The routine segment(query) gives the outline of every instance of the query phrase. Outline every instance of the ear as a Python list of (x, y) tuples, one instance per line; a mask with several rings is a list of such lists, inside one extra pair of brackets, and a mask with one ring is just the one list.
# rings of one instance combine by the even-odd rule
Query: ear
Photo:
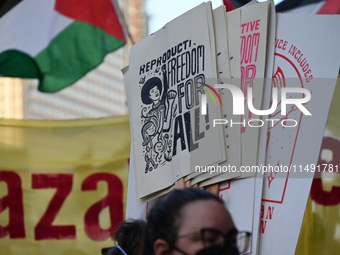
[(154, 243), (154, 247), (153, 245), (154, 250), (154, 254), (157, 255), (165, 255), (169, 254), (171, 249), (170, 248), (169, 244), (163, 239), (157, 239)]

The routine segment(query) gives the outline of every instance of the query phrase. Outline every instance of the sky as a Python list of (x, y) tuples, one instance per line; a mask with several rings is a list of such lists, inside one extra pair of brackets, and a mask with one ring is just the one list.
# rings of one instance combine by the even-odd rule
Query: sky
[[(146, 0), (146, 8), (149, 15), (149, 34), (153, 33), (164, 26), (168, 22), (189, 10), (206, 1), (202, 0)], [(213, 8), (220, 6), (224, 2), (221, 0), (211, 0)]]
[[(149, 17), (149, 34), (153, 33), (161, 28), (168, 22), (189, 10), (195, 7), (203, 2), (207, 2), (209, 0), (203, 1), (205, 0), (146, 0), (146, 7)], [(218, 7), (223, 4), (223, 0), (211, 0), (213, 9)], [(274, 0), (274, 2), (280, 2), (283, 0)], [(260, 0), (263, 1), (265, 0)]]

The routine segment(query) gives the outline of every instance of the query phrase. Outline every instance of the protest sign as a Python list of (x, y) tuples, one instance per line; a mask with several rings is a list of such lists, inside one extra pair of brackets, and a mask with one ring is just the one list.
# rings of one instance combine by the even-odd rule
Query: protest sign
[[(274, 121), (268, 129), (268, 141), (266, 157), (266, 165), (268, 169), (264, 176), (264, 181), (262, 201), (260, 231), (261, 235), (260, 248), (260, 254), (290, 254), (294, 253), (301, 224), (314, 172), (318, 171), (317, 160), (327, 116), (334, 89), (339, 66), (340, 51), (338, 46), (340, 42), (340, 35), (333, 33), (340, 23), (340, 16), (325, 16), (277, 14), (277, 32), (275, 46), (275, 66), (273, 87), (281, 91), (290, 88), (297, 88), (305, 93), (290, 93), (289, 98), (291, 106), (287, 106), (286, 113), (283, 113), (286, 102), (282, 98), (274, 103), (282, 107), (269, 116)], [(280, 246), (282, 239), (291, 245)], [(306, 108), (311, 115), (307, 115)], [(299, 105), (295, 102), (304, 102)]]
[[(135, 45), (131, 49), (129, 71), (129, 82), (127, 90), (128, 103), (133, 117), (131, 121), (132, 145), (135, 157), (134, 168), (137, 178), (137, 188), (138, 197), (142, 198), (171, 186), (179, 179), (188, 175), (195, 170), (196, 166), (200, 167), (220, 162), (225, 160), (225, 153), (222, 128), (213, 129), (209, 120), (220, 116), (220, 107), (212, 107), (212, 99), (208, 97), (208, 113), (202, 117), (200, 112), (201, 98), (202, 93), (211, 89), (206, 83), (206, 79), (217, 80), (216, 69), (214, 35), (210, 2), (200, 5), (175, 19), (167, 24), (161, 29)], [(215, 148), (213, 154), (210, 148)]]

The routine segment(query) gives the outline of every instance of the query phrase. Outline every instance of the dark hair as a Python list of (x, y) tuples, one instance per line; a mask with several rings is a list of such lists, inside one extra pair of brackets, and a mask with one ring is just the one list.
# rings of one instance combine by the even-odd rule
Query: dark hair
[(103, 248), (102, 250), (102, 254), (105, 255), (122, 255), (121, 251), (116, 247), (118, 246), (114, 246), (114, 247), (107, 248)]
[[(115, 240), (120, 247), (129, 255), (135, 255), (140, 254), (143, 246), (143, 236), (144, 230), (146, 223), (144, 220), (138, 219), (132, 219), (121, 222), (115, 232)], [(110, 248), (110, 250), (106, 251), (105, 255), (121, 255), (123, 254), (117, 246)]]
[(215, 195), (210, 192), (200, 189), (196, 188), (187, 188), (183, 189), (179, 189), (175, 190), (169, 194), (161, 200), (152, 208), (147, 217), (147, 222), (145, 230), (144, 253), (146, 255), (154, 255), (153, 246), (154, 242), (158, 239), (163, 239), (171, 245), (176, 238), (177, 232), (179, 227), (180, 221), (179, 221), (182, 208), (188, 204), (196, 201), (203, 200), (213, 200), (223, 205), (225, 204), (219, 197)]
[(160, 78), (156, 77), (151, 77), (143, 86), (141, 92), (141, 98), (143, 103), (146, 104), (151, 104), (152, 102), (152, 100), (150, 98), (150, 90), (154, 87), (156, 86), (161, 94), (162, 90), (162, 82)]

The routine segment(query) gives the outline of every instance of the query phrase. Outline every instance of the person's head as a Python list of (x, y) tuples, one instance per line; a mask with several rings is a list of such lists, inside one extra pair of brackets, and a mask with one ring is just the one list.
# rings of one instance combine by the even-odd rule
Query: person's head
[(104, 254), (107, 255), (136, 255), (140, 254), (143, 246), (143, 236), (144, 230), (146, 223), (144, 220), (138, 219), (132, 219), (121, 222), (115, 232), (115, 240), (118, 246), (113, 247)]
[(160, 78), (156, 77), (152, 77), (143, 85), (141, 93), (141, 98), (143, 103), (146, 104), (150, 104), (155, 101), (159, 100), (161, 98), (162, 86), (162, 82)]
[(198, 254), (231, 254), (229, 255), (239, 254), (236, 247), (236, 237), (237, 231), (230, 215), (224, 205), (223, 201), (217, 196), (207, 191), (195, 188), (187, 188), (173, 191), (153, 207), (148, 215), (145, 235), (144, 250), (144, 254), (148, 255), (187, 254), (191, 255)]
[(146, 223), (144, 220), (138, 219), (131, 220), (127, 220), (120, 223), (115, 233), (115, 239), (121, 248), (122, 247), (127, 254), (130, 255), (138, 254), (142, 246), (144, 228), (145, 228)]

